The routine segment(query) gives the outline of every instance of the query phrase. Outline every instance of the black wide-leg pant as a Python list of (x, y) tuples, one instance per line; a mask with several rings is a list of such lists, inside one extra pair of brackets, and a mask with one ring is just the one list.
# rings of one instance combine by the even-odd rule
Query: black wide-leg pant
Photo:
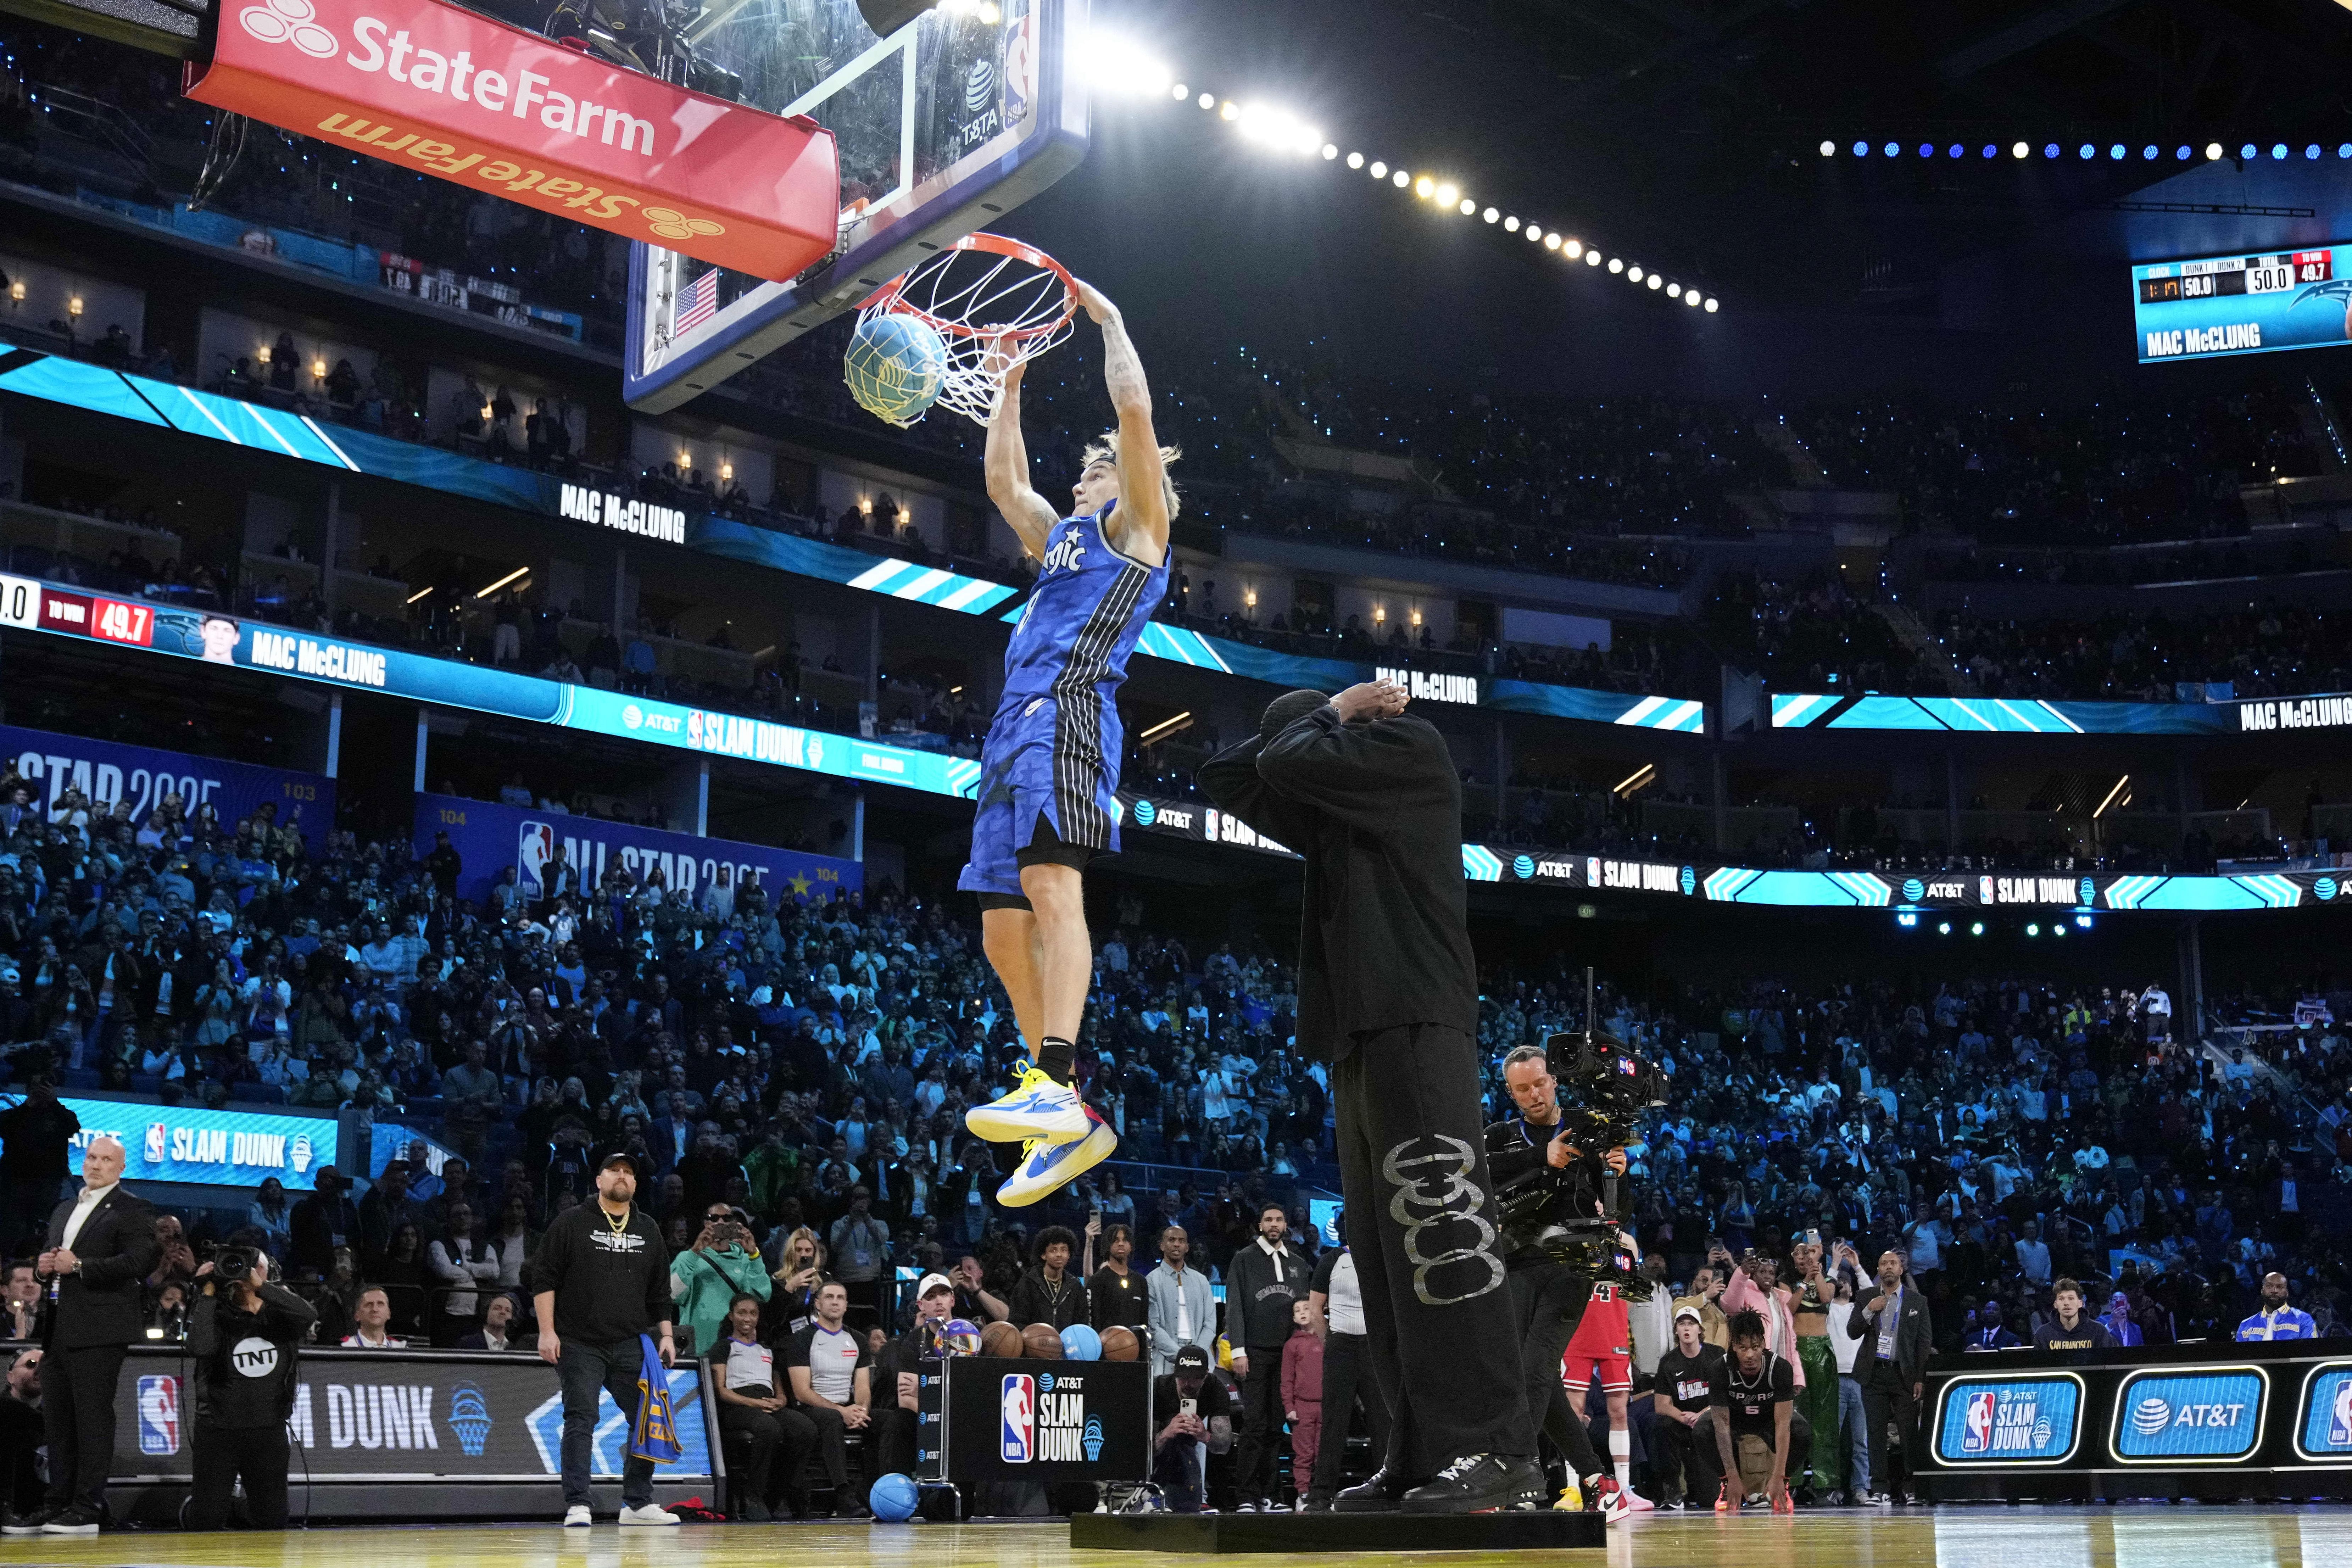
[(1482, 1452), (1523, 1458), (1536, 1451), (1523, 1384), (1519, 1323), (1503, 1258), (1496, 1206), (1486, 1160), (1477, 1054), (1471, 1037), (1445, 1026), (1423, 1024), (1359, 1034), (1332, 1070), (1337, 1142), (1351, 1247), (1362, 1291), (1370, 1357), (1391, 1413), (1388, 1461), (1393, 1475), (1424, 1479), (1458, 1456)]

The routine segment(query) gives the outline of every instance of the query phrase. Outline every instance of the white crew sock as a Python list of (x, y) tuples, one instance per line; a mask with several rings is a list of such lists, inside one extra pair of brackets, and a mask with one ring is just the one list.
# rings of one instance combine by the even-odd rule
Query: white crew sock
[(1616, 1479), (1622, 1489), (1631, 1491), (1630, 1459), (1630, 1431), (1613, 1427), (1609, 1434), (1609, 1447)]

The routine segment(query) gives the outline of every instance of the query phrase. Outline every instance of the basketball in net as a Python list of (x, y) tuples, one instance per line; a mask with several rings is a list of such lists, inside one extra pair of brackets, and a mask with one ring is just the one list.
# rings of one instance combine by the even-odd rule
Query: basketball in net
[(1076, 283), (1058, 261), (1021, 241), (980, 232), (956, 242), (885, 285), (863, 304), (845, 363), (845, 378), (859, 405), (891, 424), (907, 426), (941, 405), (985, 426), (992, 414), (1006, 374), (1013, 365), (1051, 348), (1066, 337), (1077, 309)]

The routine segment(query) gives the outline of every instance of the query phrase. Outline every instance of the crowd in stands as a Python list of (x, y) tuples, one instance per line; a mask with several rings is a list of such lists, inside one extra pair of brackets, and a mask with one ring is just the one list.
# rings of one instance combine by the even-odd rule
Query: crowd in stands
[(1794, 584), (1783, 584), (1754, 572), (1727, 573), (1717, 577), (1701, 623), (1724, 658), (1738, 668), (1764, 677), (1768, 688), (1779, 691), (1902, 691), (1914, 678), (1917, 658), (1870, 602), (1849, 587), (1839, 569), (1824, 566)]
[(2234, 395), (2185, 399), (2172, 392), (2152, 390), (2141, 397), (2060, 405), (2030, 395), (1969, 404), (1912, 397), (1817, 407), (1790, 417), (1790, 427), (1835, 486), (1899, 494), (1906, 521), (1923, 530), (1941, 530), (2011, 544), (2120, 544), (2245, 533), (2238, 487), (2324, 472), (2315, 405), (2302, 388), (2257, 384)]
[(1992, 621), (1950, 610), (1938, 617), (1935, 635), (1968, 679), (1986, 696), (2000, 698), (2115, 700), (2171, 701), (2184, 699), (2183, 687), (2203, 688), (2189, 700), (2202, 698), (2217, 686), (2239, 698), (2343, 691), (2352, 683), (2352, 647), (2334, 640), (2345, 628), (2324, 609), (2267, 605), (2248, 610), (2173, 617), (2162, 615), (2115, 613), (2089, 620)]

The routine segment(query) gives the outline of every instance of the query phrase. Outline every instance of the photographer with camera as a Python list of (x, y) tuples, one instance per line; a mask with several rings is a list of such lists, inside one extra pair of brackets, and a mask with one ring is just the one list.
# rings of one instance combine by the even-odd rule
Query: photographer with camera
[(247, 1529), (279, 1530), (287, 1524), (289, 1454), (287, 1422), (295, 1405), (298, 1349), (317, 1319), (312, 1306), (268, 1279), (269, 1262), (254, 1248), (231, 1245), (196, 1272), (197, 1298), (189, 1339), (195, 1394), (192, 1428), (193, 1477), (185, 1525), (194, 1531), (226, 1528), (235, 1481), (244, 1481)]
[(1586, 1152), (1570, 1142), (1545, 1047), (1521, 1046), (1505, 1057), (1503, 1082), (1519, 1113), (1486, 1129), (1488, 1164), (1504, 1211), (1510, 1286), (1519, 1322), (1523, 1373), (1530, 1415), (1567, 1461), (1577, 1507), (1586, 1496), (1612, 1521), (1627, 1511), (1591, 1445), (1583, 1422), (1571, 1416), (1562, 1381), (1562, 1357), (1591, 1295), (1593, 1274), (1561, 1260), (1540, 1243), (1546, 1229), (1601, 1218), (1601, 1176), (1625, 1164), (1622, 1148), (1605, 1155)]
[[(1607, 1036), (1560, 1034), (1507, 1057), (1504, 1079), (1521, 1114), (1487, 1128), (1489, 1165), (1496, 1176), (1515, 1292), (1521, 1306), (1523, 1360), (1530, 1399), (1544, 1381), (1543, 1422), (1600, 1511), (1612, 1521), (1651, 1506), (1632, 1491), (1630, 1436), (1626, 1416), (1632, 1384), (1630, 1301), (1647, 1298), (1652, 1281), (1637, 1270), (1638, 1251), (1623, 1226), (1628, 1205), (1620, 1188), (1637, 1114), (1663, 1101), (1664, 1080), (1654, 1068)], [(1583, 1426), (1587, 1387), (1598, 1373), (1611, 1416), (1612, 1465), (1604, 1475)], [(1580, 1507), (1583, 1492), (1571, 1487), (1555, 1507)], [(1579, 1104), (1562, 1106), (1563, 1081)]]

